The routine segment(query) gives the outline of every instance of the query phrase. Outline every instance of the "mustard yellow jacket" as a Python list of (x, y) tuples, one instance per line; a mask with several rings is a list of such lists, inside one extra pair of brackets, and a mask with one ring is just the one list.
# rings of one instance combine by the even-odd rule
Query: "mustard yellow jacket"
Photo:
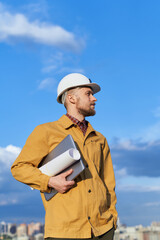
[[(93, 129), (89, 122), (88, 127), (85, 137), (79, 127), (72, 122), (65, 114), (57, 121), (40, 125), (36, 127), (27, 140), (19, 156), (13, 164), (11, 168), (12, 173), (15, 179), (41, 191), (41, 195), (46, 213), (45, 218), (45, 238), (49, 237), (66, 238), (91, 238), (91, 228), (95, 236), (102, 235), (113, 227), (116, 227), (117, 213), (115, 206), (116, 202), (115, 187), (115, 180), (110, 151), (106, 140), (104, 136)], [(57, 144), (65, 138), (69, 134), (71, 134), (74, 140), (78, 145), (83, 159), (86, 166), (85, 170), (76, 178), (76, 186), (71, 189), (66, 193), (62, 194), (58, 193), (51, 200), (47, 201), (45, 200), (43, 192), (49, 191), (48, 184), (49, 177), (41, 173), (37, 167), (43, 158), (45, 156), (56, 147)]]

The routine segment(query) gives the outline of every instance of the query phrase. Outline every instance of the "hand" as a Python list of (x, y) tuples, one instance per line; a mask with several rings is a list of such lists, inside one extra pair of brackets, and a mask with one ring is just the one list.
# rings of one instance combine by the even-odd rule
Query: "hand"
[(75, 181), (74, 180), (70, 181), (68, 181), (67, 182), (66, 177), (70, 175), (73, 171), (72, 169), (71, 169), (67, 171), (58, 175), (54, 176), (49, 179), (48, 186), (55, 189), (60, 193), (64, 193), (70, 189), (71, 188), (72, 188), (75, 183)]

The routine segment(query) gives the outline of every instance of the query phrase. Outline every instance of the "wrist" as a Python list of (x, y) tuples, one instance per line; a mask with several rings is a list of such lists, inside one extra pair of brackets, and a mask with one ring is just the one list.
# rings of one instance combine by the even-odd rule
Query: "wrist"
[(48, 183), (48, 187), (51, 188), (52, 188), (52, 177), (50, 177)]

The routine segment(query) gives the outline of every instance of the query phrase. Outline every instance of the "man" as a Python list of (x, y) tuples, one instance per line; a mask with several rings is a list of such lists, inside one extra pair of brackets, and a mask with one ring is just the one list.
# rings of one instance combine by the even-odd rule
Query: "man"
[[(115, 187), (115, 180), (110, 151), (106, 140), (104, 136), (98, 132), (94, 130), (89, 122), (85, 120), (85, 117), (95, 115), (95, 104), (97, 100), (94, 95), (96, 92), (100, 91), (100, 87), (96, 83), (92, 83), (88, 78), (81, 74), (77, 73), (73, 73), (64, 77), (60, 82), (58, 86), (58, 90), (57, 101), (64, 104), (68, 114), (62, 116), (58, 121), (40, 125), (36, 127), (27, 140), (20, 154), (12, 166), (11, 170), (14, 177), (18, 180), (32, 187), (41, 191), (41, 195), (46, 212), (45, 219), (45, 238), (56, 239), (62, 238), (79, 239), (87, 239), (89, 238), (100, 239), (112, 240), (116, 226), (117, 214), (115, 206), (116, 202)], [(66, 172), (52, 177), (42, 174), (37, 167), (43, 158), (57, 146), (68, 134), (71, 134), (79, 149), (86, 168), (75, 180), (67, 181), (66, 177), (72, 173), (72, 169)], [(51, 199), (46, 202), (43, 192), (49, 192), (52, 187), (59, 192)]]

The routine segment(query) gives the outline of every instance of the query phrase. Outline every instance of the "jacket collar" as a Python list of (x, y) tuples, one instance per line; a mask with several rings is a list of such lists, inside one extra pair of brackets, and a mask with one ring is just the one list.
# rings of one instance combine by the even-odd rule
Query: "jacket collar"
[[(70, 127), (75, 125), (66, 115), (62, 115), (62, 116), (58, 121), (65, 129), (69, 129)], [(91, 133), (95, 133), (93, 134), (97, 135), (96, 132), (90, 123), (88, 121), (88, 126), (87, 131), (85, 137), (85, 138)]]
[(57, 121), (66, 129), (67, 129), (74, 125), (75, 125), (66, 115), (62, 115), (62, 117)]

